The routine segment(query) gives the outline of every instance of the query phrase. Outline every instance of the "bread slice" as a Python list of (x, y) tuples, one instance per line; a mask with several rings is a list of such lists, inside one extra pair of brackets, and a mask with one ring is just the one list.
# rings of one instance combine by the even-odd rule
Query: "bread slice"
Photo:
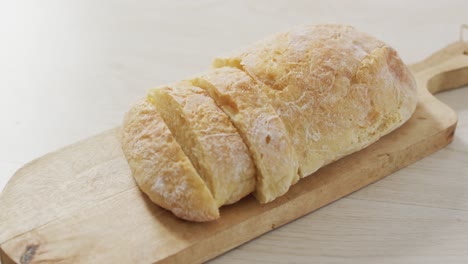
[(395, 51), (380, 41), (349, 26), (341, 25), (316, 25), (314, 26), (301, 26), (287, 32), (277, 34), (231, 56), (215, 59), (212, 65), (216, 68), (228, 66), (240, 68), (258, 82), (264, 84), (261, 89), (269, 98), (274, 108), (282, 119), (290, 135), (298, 156), (300, 169), (304, 176), (311, 174), (324, 165), (343, 156), (363, 148), (402, 124), (410, 117), (416, 107), (416, 87), (414, 79)]
[(291, 185), (299, 181), (298, 168), (298, 160), (287, 131), (282, 121), (269, 102), (268, 98), (264, 95), (256, 82), (243, 72), (237, 69), (225, 67), (213, 70), (197, 78), (190, 80), (195, 85), (201, 87), (208, 91), (217, 104), (229, 117), (246, 143), (251, 153), (257, 169), (257, 181), (256, 190), (254, 194), (261, 203), (269, 202), (286, 193)]
[(184, 219), (194, 221), (210, 221), (219, 218), (219, 212), (217, 204), (209, 190), (188, 159), (153, 105), (145, 100), (141, 100), (130, 109), (124, 120), (122, 130), (122, 147), (136, 181), (142, 191), (156, 204), (171, 211), (177, 216)]
[(187, 82), (181, 82), (172, 85), (150, 90), (148, 96), (159, 112), (185, 153), (190, 159), (212, 193), (218, 207), (235, 202), (254, 191), (255, 185), (255, 168), (247, 148), (238, 132), (227, 116), (215, 103), (205, 90), (191, 85)]

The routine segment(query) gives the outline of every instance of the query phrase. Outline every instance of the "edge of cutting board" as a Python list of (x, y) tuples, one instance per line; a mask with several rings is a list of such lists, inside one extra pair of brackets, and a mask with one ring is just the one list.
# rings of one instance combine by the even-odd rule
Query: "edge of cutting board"
[(256, 237), (313, 211), (361, 188), (444, 147), (452, 141), (457, 121), (456, 113), (431, 95), (428, 90), (434, 93), (468, 84), (468, 43), (457, 42), (441, 50), (422, 62), (410, 66), (418, 82), (419, 102), (415, 113), (407, 123), (370, 146), (335, 162), (327, 166), (293, 186), (287, 194), (271, 203), (261, 206), (250, 196), (233, 205), (222, 207), (220, 219), (209, 223), (193, 223), (181, 220), (150, 202), (139, 190), (134, 181), (120, 147), (118, 136), (119, 128), (113, 129), (44, 156), (24, 166), (14, 175), (0, 195), (0, 259), (5, 263), (32, 263), (61, 261), (78, 262), (164, 262), (193, 263), (205, 261)]

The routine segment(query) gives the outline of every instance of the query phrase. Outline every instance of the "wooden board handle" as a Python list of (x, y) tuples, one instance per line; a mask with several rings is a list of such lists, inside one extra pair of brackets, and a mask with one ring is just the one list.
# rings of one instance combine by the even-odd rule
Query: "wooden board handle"
[(462, 87), (468, 85), (468, 42), (463, 41), (463, 29), (468, 28), (465, 24), (461, 29), (460, 41), (456, 42), (437, 52), (422, 62), (409, 66), (418, 81), (419, 92), (425, 94), (429, 92), (433, 94), (447, 90)]

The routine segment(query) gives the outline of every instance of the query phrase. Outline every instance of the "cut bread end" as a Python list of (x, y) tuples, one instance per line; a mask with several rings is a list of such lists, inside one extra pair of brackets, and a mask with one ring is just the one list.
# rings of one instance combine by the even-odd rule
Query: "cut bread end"
[(146, 100), (141, 100), (128, 111), (123, 123), (121, 138), (123, 151), (128, 161), (135, 180), (143, 192), (156, 204), (173, 212), (176, 216), (186, 220), (202, 222), (215, 220), (220, 217), (218, 207), (211, 193), (189, 160), (152, 104)]

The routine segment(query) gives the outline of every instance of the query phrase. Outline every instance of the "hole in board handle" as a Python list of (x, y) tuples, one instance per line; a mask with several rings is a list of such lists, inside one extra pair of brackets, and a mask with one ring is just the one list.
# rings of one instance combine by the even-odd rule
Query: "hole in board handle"
[[(468, 24), (462, 24), (460, 27), (460, 42), (465, 42), (464, 37), (464, 31), (467, 30), (468, 30)], [(468, 50), (464, 50), (463, 54), (466, 55), (468, 55)]]

